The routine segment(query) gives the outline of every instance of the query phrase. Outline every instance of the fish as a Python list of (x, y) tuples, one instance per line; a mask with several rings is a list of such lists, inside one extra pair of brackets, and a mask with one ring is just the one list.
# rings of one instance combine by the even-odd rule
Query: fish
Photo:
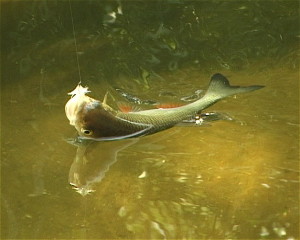
[(244, 86), (232, 86), (227, 78), (220, 73), (216, 73), (211, 78), (208, 88), (203, 96), (199, 99), (191, 103), (181, 106), (170, 108), (162, 108), (128, 112), (124, 112), (114, 109), (107, 104), (107, 93), (102, 102), (86, 95), (90, 92), (87, 87), (82, 87), (79, 83), (73, 91), (68, 94), (72, 96), (65, 106), (65, 112), (70, 124), (76, 128), (80, 139), (85, 140), (106, 141), (119, 140), (128, 138), (137, 137), (153, 134), (170, 128), (178, 124), (187, 119), (191, 118), (222, 99), (237, 94), (251, 92), (265, 87), (261, 85)]

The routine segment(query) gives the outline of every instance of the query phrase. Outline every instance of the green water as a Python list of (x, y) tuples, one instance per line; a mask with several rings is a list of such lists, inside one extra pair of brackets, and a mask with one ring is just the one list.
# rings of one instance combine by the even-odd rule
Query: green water
[[(79, 76), (69, 3), (65, 1), (2, 1), (1, 8), (1, 239), (240, 239), (299, 239), (299, 71), (298, 52), (299, 30), (298, 1), (174, 1), (71, 1), (78, 51), (80, 70), (83, 85), (88, 85), (92, 92), (90, 96), (101, 100), (106, 92), (110, 92), (108, 103), (114, 107), (118, 101), (126, 101), (114, 88), (121, 88), (136, 97), (164, 102), (180, 102), (181, 97), (192, 96), (196, 90), (205, 90), (212, 74), (220, 71), (235, 85), (266, 85), (262, 90), (225, 99), (206, 110), (225, 113), (233, 119), (195, 127), (177, 127), (139, 139), (100, 143), (79, 147), (69, 144), (66, 139), (76, 137), (76, 131), (68, 122), (63, 108), (68, 99), (67, 93), (74, 89), (79, 81)], [(69, 184), (71, 180), (79, 182), (86, 187), (80, 193)]]

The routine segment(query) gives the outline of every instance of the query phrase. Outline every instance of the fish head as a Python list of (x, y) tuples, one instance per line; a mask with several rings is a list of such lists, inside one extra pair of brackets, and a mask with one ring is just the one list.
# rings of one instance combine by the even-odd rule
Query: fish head
[(114, 117), (113, 112), (115, 111), (105, 103), (103, 103), (88, 96), (86, 94), (90, 92), (87, 87), (85, 88), (80, 85), (78, 85), (73, 91), (68, 94), (72, 96), (71, 97), (65, 106), (65, 111), (66, 115), (70, 122), (70, 125), (74, 126), (80, 136), (88, 138), (97, 138), (105, 136), (111, 134), (111, 128), (110, 124)]
[(101, 102), (93, 99), (92, 101), (82, 103), (78, 109), (77, 113), (75, 118), (74, 125), (79, 135), (88, 138), (96, 138), (101, 136), (101, 130), (99, 133), (99, 124), (101, 127), (101, 125), (103, 114), (106, 114), (106, 110), (103, 107)]
[[(65, 111), (66, 115), (69, 120), (71, 125), (75, 127), (80, 137), (84, 139), (91, 139), (99, 141), (106, 141), (113, 140), (122, 139), (139, 135), (143, 133), (151, 126), (147, 124), (140, 124), (128, 121), (128, 120), (120, 118), (117, 115), (118, 111), (115, 110), (106, 104), (106, 96), (102, 102), (85, 95), (89, 92), (87, 88), (83, 88), (82, 86), (78, 85), (75, 90), (70, 93), (71, 99), (66, 103), (65, 107)], [(133, 124), (136, 128), (129, 127), (127, 126)]]

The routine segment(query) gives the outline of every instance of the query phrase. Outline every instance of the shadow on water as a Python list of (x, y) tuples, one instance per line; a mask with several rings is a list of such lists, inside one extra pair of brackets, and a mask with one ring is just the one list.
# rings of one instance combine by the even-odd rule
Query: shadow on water
[[(73, 3), (75, 26), (79, 29), (78, 40), (82, 72), (85, 82), (92, 91), (91, 96), (101, 100), (109, 89), (109, 104), (128, 100), (115, 89), (121, 89), (140, 99), (162, 102), (182, 102), (196, 99), (207, 86), (210, 76), (216, 72), (222, 72), (235, 85), (266, 85), (262, 90), (225, 99), (210, 108), (206, 111), (222, 113), (233, 118), (195, 127), (176, 127), (147, 137), (118, 141), (71, 145), (66, 139), (75, 137), (75, 129), (69, 125), (64, 112), (64, 105), (68, 99), (67, 93), (78, 83), (78, 73), (70, 22), (69, 6), (61, 1), (36, 1), (31, 5), (4, 2), (2, 37), (1, 106), (1, 239), (72, 239), (83, 239), (286, 239), (293, 240), (299, 238), (299, 79), (297, 51), (295, 41), (293, 3), (278, 2), (268, 11), (268, 3), (246, 2), (184, 3), (180, 0), (168, 5), (156, 0), (146, 17), (139, 15), (146, 5), (117, 1), (109, 7), (89, 1), (86, 11), (79, 2)], [(123, 11), (115, 25), (110, 25), (114, 15), (108, 15), (119, 10), (120, 2)], [(227, 15), (228, 27), (224, 28), (219, 13)], [(92, 13), (82, 22), (79, 15), (85, 15), (88, 9)], [(176, 26), (172, 15), (186, 24)], [(160, 8), (170, 19), (156, 14)], [(150, 108), (151, 104), (147, 101), (138, 107)], [(268, 19), (276, 19), (274, 27)]]

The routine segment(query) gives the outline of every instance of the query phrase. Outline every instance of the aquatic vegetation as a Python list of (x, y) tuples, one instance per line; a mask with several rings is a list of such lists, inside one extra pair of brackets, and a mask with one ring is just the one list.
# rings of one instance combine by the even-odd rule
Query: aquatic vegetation
[[(142, 85), (148, 85), (151, 79), (145, 76), (145, 72), (152, 73), (155, 80), (158, 76), (154, 74), (161, 70), (168, 71), (175, 71), (183, 65), (194, 64), (204, 69), (209, 68), (221, 68), (235, 70), (246, 68), (253, 59), (273, 58), (275, 63), (282, 56), (291, 54), (293, 48), (298, 43), (297, 1), (180, 1), (124, 1), (86, 1), (84, 9), (81, 2), (72, 1), (74, 12), (74, 23), (78, 38), (78, 53), (85, 76), (92, 71), (99, 77), (111, 79), (124, 75), (133, 78)], [(66, 64), (65, 58), (72, 59), (67, 68), (76, 67), (71, 22), (68, 2), (60, 1), (42, 2), (34, 1), (32, 5), (16, 2), (7, 13), (14, 12), (20, 13), (8, 17), (7, 27), (8, 35), (3, 39), (8, 50), (13, 48), (8, 60), (18, 63), (20, 74), (25, 74), (33, 69), (45, 67), (52, 68), (61, 64)], [(292, 66), (296, 64), (289, 57), (288, 63)], [(15, 43), (10, 45), (7, 41)], [(54, 40), (58, 43), (53, 45)], [(16, 52), (22, 53), (17, 56)]]

